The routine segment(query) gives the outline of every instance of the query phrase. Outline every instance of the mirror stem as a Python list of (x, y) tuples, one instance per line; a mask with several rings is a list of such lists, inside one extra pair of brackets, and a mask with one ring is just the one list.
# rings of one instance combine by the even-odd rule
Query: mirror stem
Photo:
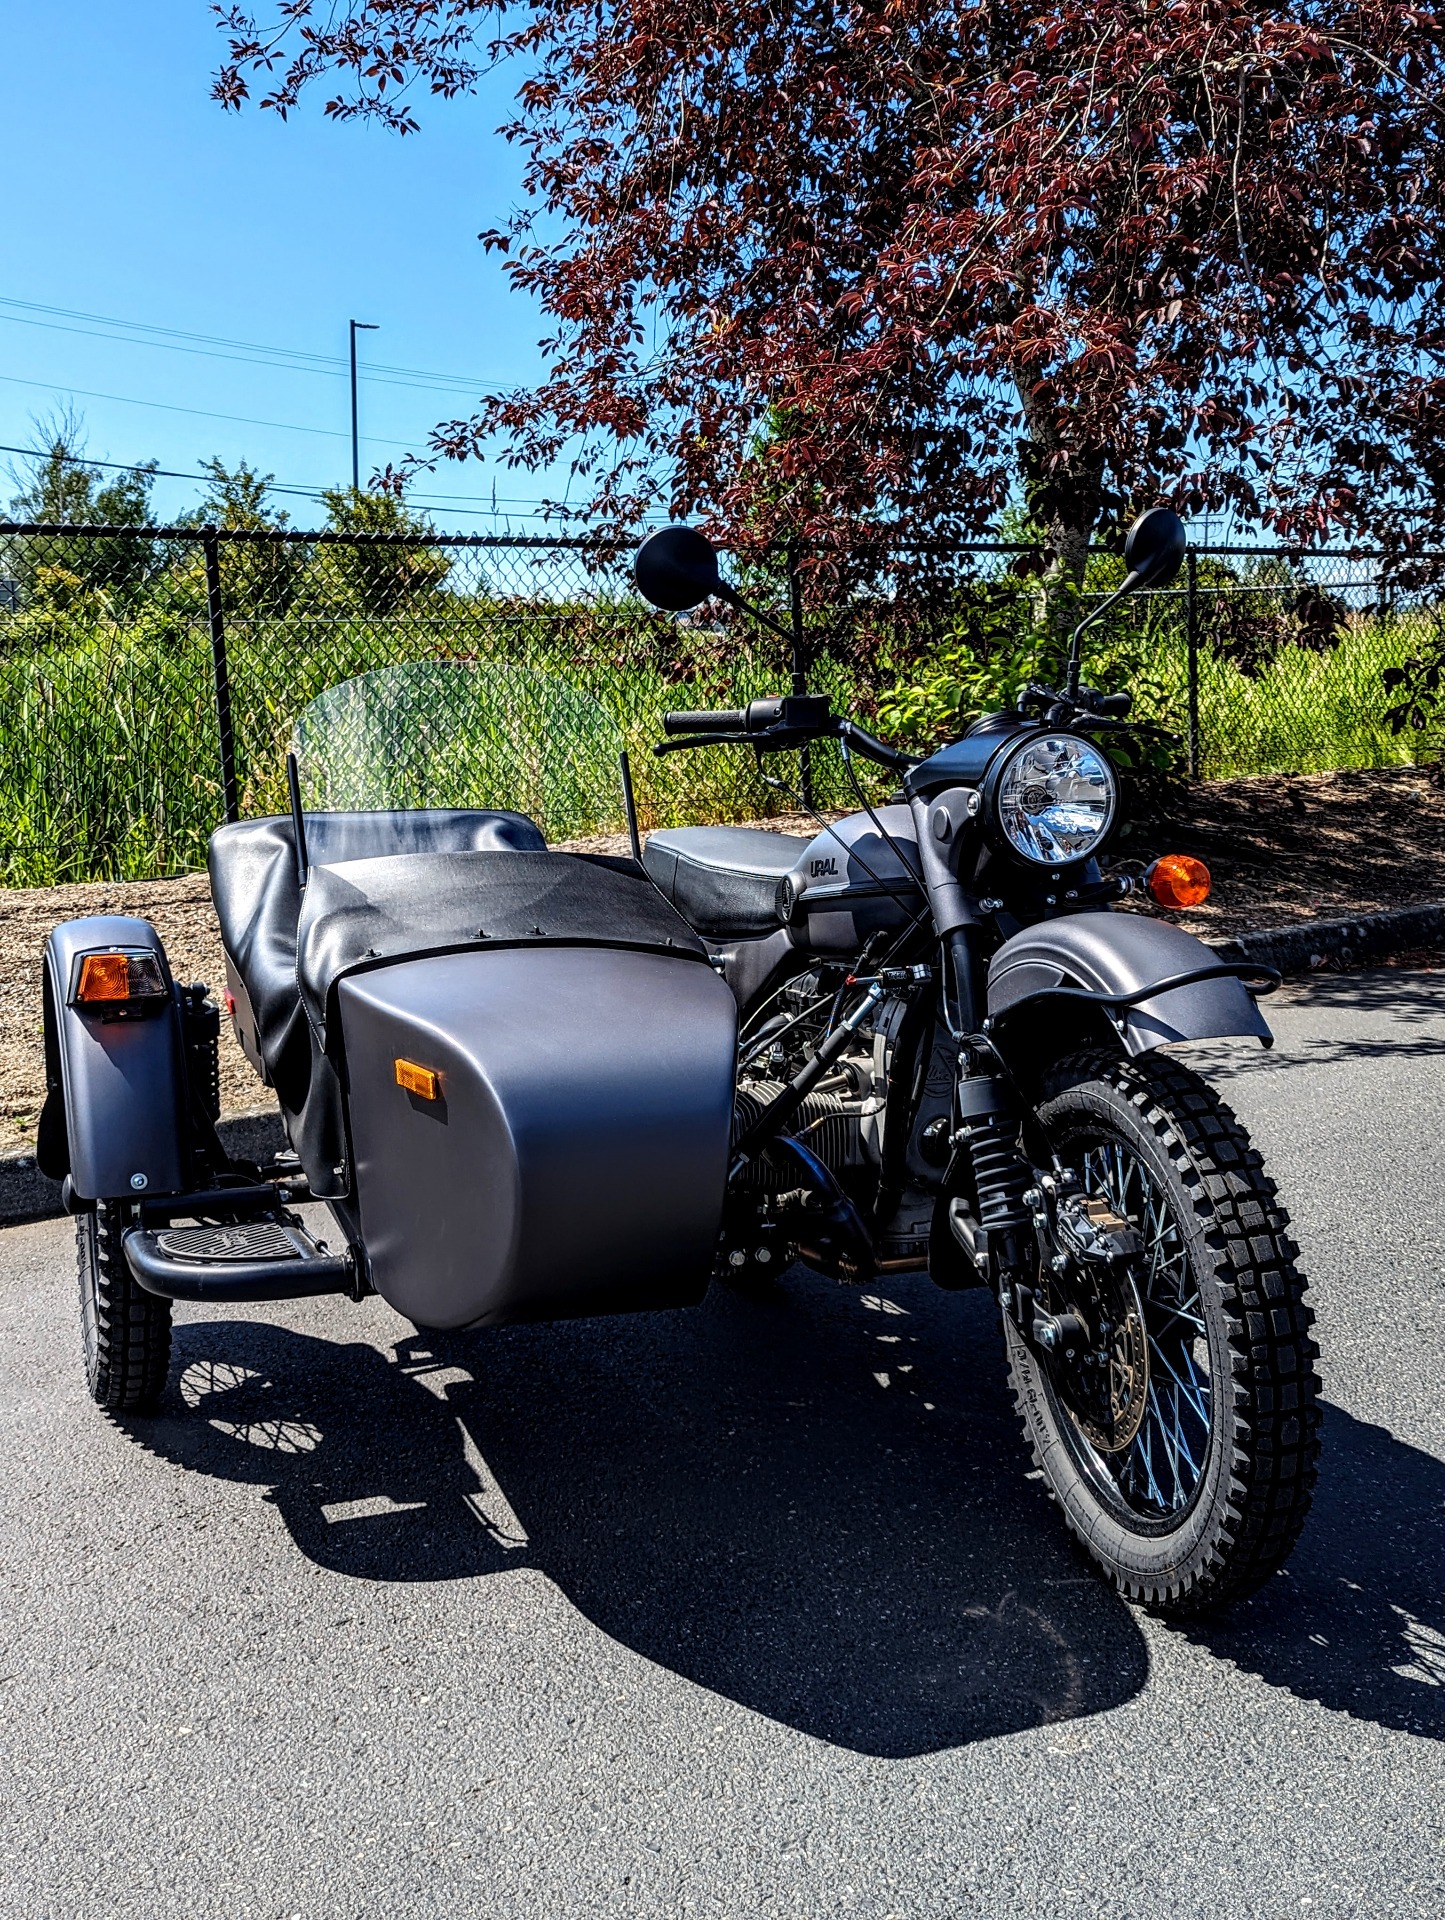
[(720, 598), (779, 637), (791, 642), (793, 638), (792, 628), (784, 625), (745, 601), (734, 589), (720, 582), (715, 594)]
[(1081, 643), (1084, 632), (1098, 621), (1117, 603), (1134, 590), (1141, 577), (1138, 572), (1130, 572), (1118, 589), (1095, 608), (1077, 625), (1071, 638), (1066, 689), (1069, 700), (1077, 699), (1081, 678)]

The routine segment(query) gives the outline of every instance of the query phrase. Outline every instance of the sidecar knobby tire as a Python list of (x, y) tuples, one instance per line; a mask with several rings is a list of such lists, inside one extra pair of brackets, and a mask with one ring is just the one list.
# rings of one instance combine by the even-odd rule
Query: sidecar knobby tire
[(98, 1405), (117, 1414), (151, 1412), (166, 1383), (171, 1349), (171, 1303), (142, 1289), (127, 1269), (119, 1238), (126, 1221), (124, 1212), (111, 1203), (98, 1202), (93, 1210), (77, 1215), (77, 1247), (83, 1357), (89, 1391)]
[(1170, 1615), (1214, 1610), (1251, 1593), (1284, 1564), (1297, 1541), (1312, 1500), (1318, 1457), (1318, 1353), (1286, 1213), (1243, 1127), (1210, 1087), (1179, 1062), (1155, 1054), (1132, 1060), (1098, 1052), (1065, 1059), (1049, 1076), (1036, 1118), (1066, 1161), (1092, 1140), (1122, 1168), (1131, 1154), (1179, 1228), (1179, 1269), (1196, 1286), (1203, 1331), (1193, 1338), (1210, 1371), (1209, 1441), (1192, 1497), (1178, 1514), (1132, 1515), (1107, 1495), (1109, 1474), (1089, 1473), (1101, 1460), (1081, 1439), (1040, 1360), (1005, 1315), (1011, 1383), (1034, 1458), (1069, 1527), (1127, 1597)]

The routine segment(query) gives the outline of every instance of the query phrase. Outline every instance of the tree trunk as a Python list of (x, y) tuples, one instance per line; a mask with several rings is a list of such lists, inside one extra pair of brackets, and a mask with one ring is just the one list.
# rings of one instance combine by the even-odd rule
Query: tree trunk
[(1041, 581), (1036, 621), (1043, 634), (1035, 675), (1049, 685), (1060, 686), (1065, 672), (1069, 639), (1079, 617), (1078, 605), (1092, 532), (1100, 511), (1103, 460), (1097, 453), (1070, 445), (1060, 430), (1060, 417), (1054, 404), (1019, 379), (1018, 385), (1028, 431), (1021, 453), (1026, 497), (1030, 520), (1042, 527), (1051, 559)]

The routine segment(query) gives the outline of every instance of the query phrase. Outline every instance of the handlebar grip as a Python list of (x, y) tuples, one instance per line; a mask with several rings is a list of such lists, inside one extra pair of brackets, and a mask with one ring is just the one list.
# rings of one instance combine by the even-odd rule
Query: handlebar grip
[(1131, 694), (1123, 692), (1098, 696), (1095, 709), (1104, 717), (1122, 719), (1129, 715), (1133, 703)]
[(700, 734), (718, 734), (722, 735), (740, 733), (746, 729), (747, 714), (740, 710), (715, 710), (711, 711), (670, 711), (663, 715), (662, 724), (664, 733), (671, 735)]

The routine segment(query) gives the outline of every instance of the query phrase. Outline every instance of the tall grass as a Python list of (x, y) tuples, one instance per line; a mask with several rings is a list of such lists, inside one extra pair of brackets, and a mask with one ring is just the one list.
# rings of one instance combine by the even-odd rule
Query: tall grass
[[(230, 618), (228, 640), (242, 814), (285, 809), (284, 759), (303, 709), (337, 683), (409, 662), (467, 662), (471, 694), (446, 698), (410, 724), (427, 729), (414, 798), (521, 807), (555, 839), (622, 825), (616, 752), (629, 749), (644, 826), (760, 817), (793, 805), (797, 761), (788, 755), (767, 764), (784, 788), (770, 784), (743, 748), (653, 757), (666, 708), (738, 704), (784, 684), (779, 657), (766, 647), (738, 650), (707, 677), (675, 678), (664, 653), (639, 641), (650, 617), (638, 607), (490, 602), (445, 595), (428, 601), (429, 615)], [(192, 597), (123, 617), (92, 604), (23, 632), (0, 633), (0, 880), (10, 885), (149, 876), (199, 866), (222, 805), (210, 648), (202, 609)], [(1384, 726), (1381, 672), (1412, 652), (1410, 627), (1388, 618), (1356, 616), (1327, 653), (1287, 645), (1253, 676), (1207, 651), (1200, 656), (1201, 769), (1207, 776), (1400, 764), (1412, 745)], [(1101, 684), (1141, 686), (1141, 712), (1182, 733), (1186, 714), (1186, 659), (1181, 641), (1155, 635), (1144, 658), (1114, 658)], [(814, 678), (845, 709), (864, 693), (851, 670), (824, 658)], [(823, 804), (844, 804), (848, 792), (831, 749), (814, 759)], [(335, 797), (367, 798), (359, 785)]]
[(1391, 733), (1382, 716), (1388, 703), (1380, 681), (1384, 669), (1401, 664), (1418, 646), (1418, 639), (1405, 624), (1387, 619), (1354, 623), (1331, 650), (1321, 653), (1296, 646), (1284, 647), (1256, 677), (1246, 677), (1223, 660), (1202, 654), (1199, 671), (1201, 772), (1207, 778), (1270, 772), (1308, 772), (1408, 764), (1412, 757), (1412, 738)]

